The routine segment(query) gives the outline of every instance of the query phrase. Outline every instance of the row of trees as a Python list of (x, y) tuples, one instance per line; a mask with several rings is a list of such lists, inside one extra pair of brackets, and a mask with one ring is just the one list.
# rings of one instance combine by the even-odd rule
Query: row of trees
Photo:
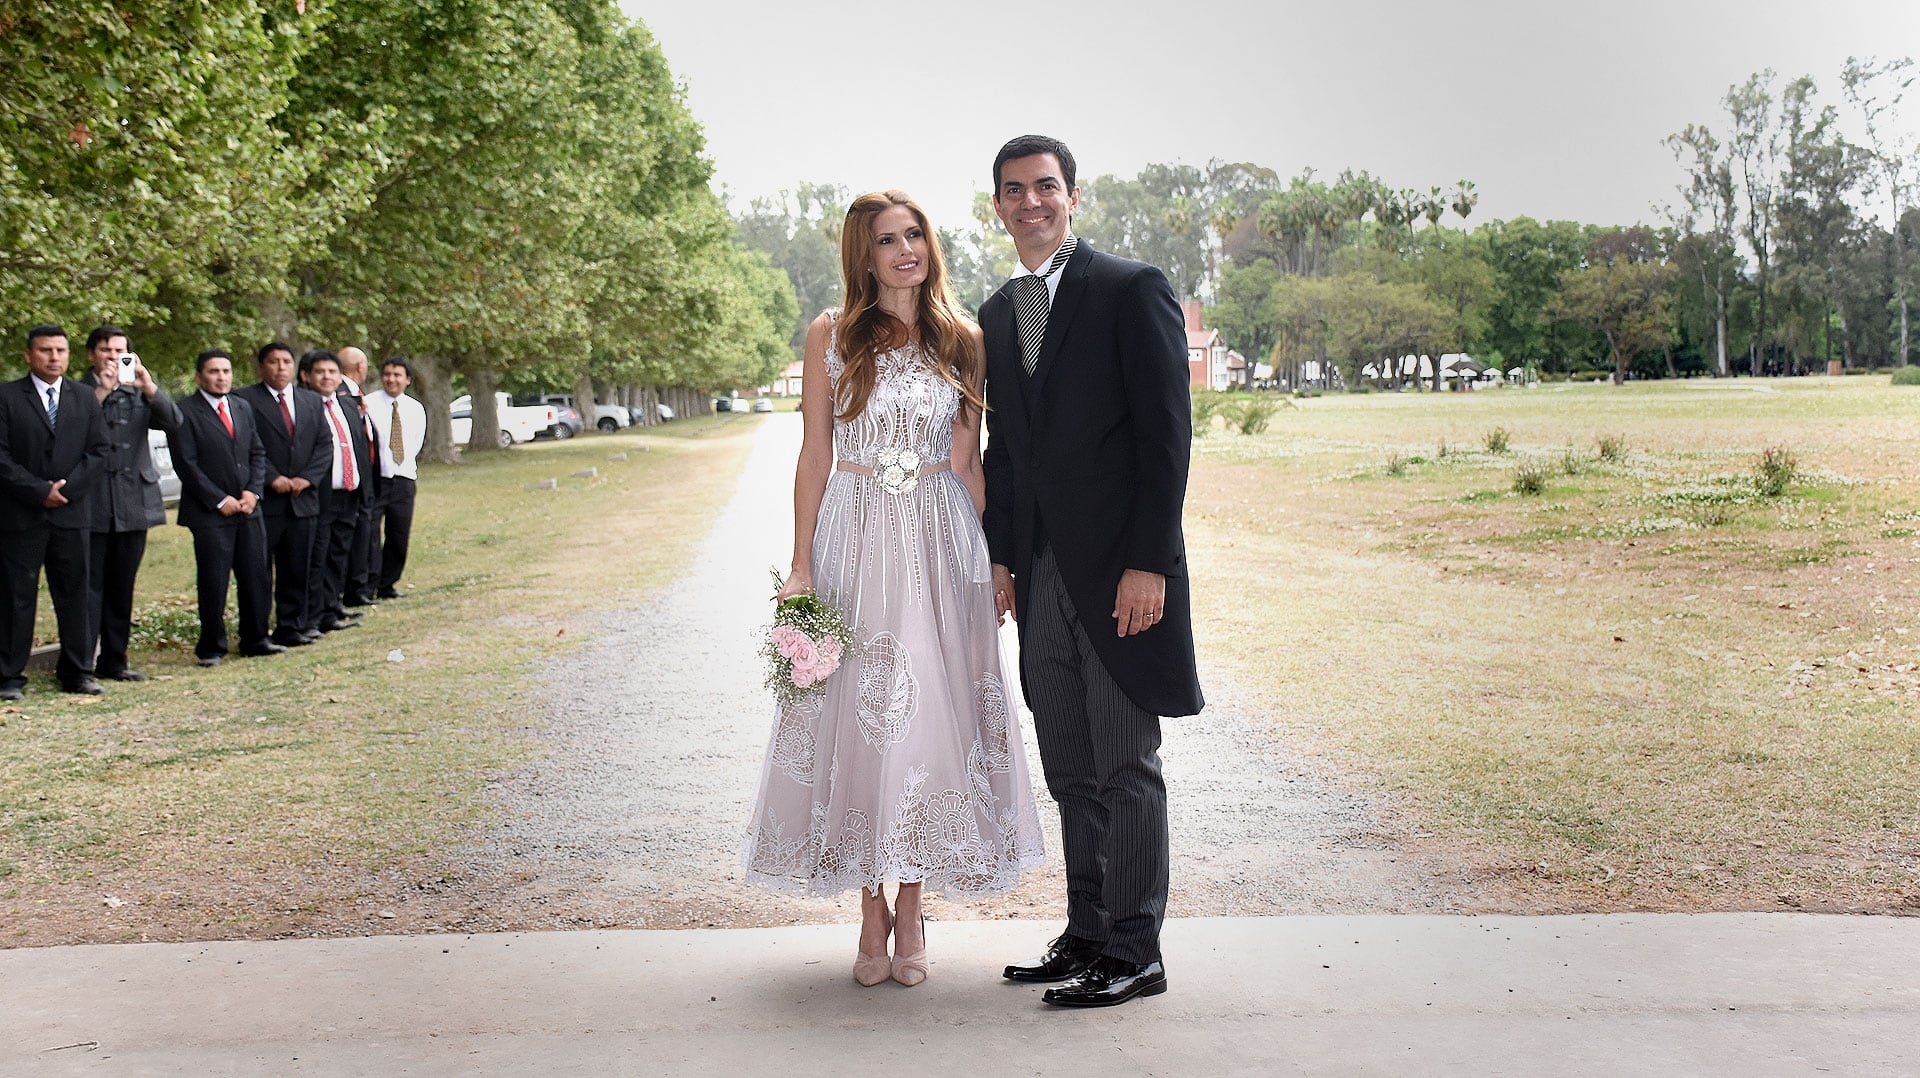
[(710, 188), (702, 138), (651, 35), (608, 0), (243, 0), (143, 5), (87, 0), (0, 18), (0, 324), (122, 322), (158, 372), (183, 376), (199, 349), (267, 340), (361, 344), (373, 353), (412, 356), (431, 423), (429, 452), (448, 456), (447, 406), (458, 381), (475, 395), (474, 449), (490, 447), (494, 390), (569, 387), (582, 403), (610, 394), (642, 407), (664, 386), (707, 390), (762, 381), (786, 359), (786, 334), (798, 311), (785, 275), (734, 241), (734, 226)]
[[(1608, 226), (1520, 217), (1469, 226), (1479, 198), (1471, 182), (1399, 190), (1362, 171), (1325, 178), (1310, 170), (1290, 179), (1254, 164), (1150, 165), (1132, 180), (1105, 175), (1085, 181), (1076, 231), (1102, 248), (1159, 264), (1180, 293), (1210, 298), (1209, 321), (1236, 348), (1296, 386), (1304, 375), (1358, 384), (1370, 363), (1379, 382), (1401, 380), (1399, 365), (1376, 362), (1410, 353), (1466, 352), (1502, 368), (1525, 364), (1550, 372), (1608, 369), (1614, 376), (1801, 372), (1837, 358), (1849, 366), (1904, 365), (1913, 354), (1907, 308), (1919, 282), (1920, 213), (1913, 209), (1920, 134), (1903, 112), (1915, 72), (1911, 61), (1853, 61), (1841, 72), (1842, 104), (1821, 102), (1812, 78), (1782, 82), (1767, 71), (1728, 91), (1724, 137), (1702, 123), (1666, 139), (1683, 171), (1675, 196), (1653, 225)], [(832, 303), (838, 293), (837, 224), (850, 193), (837, 186), (812, 184), (750, 205), (740, 219), (742, 239), (789, 273), (804, 312)], [(974, 308), (1005, 281), (1014, 256), (983, 193), (968, 224), (942, 232), (960, 299)]]

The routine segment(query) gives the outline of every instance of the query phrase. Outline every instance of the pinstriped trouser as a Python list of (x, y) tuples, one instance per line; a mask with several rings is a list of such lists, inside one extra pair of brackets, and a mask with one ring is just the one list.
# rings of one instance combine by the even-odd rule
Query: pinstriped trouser
[(1051, 549), (1043, 549), (1033, 560), (1023, 621), (1021, 663), (1046, 781), (1060, 812), (1068, 890), (1068, 933), (1087, 939), (1106, 941), (1105, 954), (1136, 963), (1160, 960), (1159, 932), (1167, 901), (1169, 849), (1165, 786), (1157, 753), (1161, 741), (1160, 718), (1136, 706), (1113, 681), (1092, 647), (1057, 570)]

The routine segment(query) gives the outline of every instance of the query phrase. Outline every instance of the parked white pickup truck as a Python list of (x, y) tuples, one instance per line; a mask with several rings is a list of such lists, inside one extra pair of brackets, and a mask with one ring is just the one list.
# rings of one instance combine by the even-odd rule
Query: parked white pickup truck
[[(554, 410), (550, 405), (512, 406), (508, 393), (495, 393), (499, 425), (499, 445), (504, 448), (518, 442), (528, 442), (533, 440), (537, 432), (548, 429), (558, 420)], [(467, 445), (471, 439), (472, 403), (470, 395), (463, 395), (452, 400), (450, 411), (452, 430), (452, 440), (455, 445)]]

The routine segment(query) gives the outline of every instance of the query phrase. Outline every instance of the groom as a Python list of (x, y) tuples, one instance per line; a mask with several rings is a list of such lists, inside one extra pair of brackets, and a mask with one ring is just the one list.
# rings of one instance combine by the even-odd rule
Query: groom
[(1021, 267), (979, 311), (987, 355), (986, 514), (997, 606), (1019, 621), (1022, 679), (1049, 787), (1061, 813), (1068, 896), (1068, 926), (1039, 960), (1005, 968), (1008, 980), (1059, 983), (1042, 1000), (1060, 1006), (1106, 1006), (1167, 990), (1158, 937), (1168, 890), (1167, 808), (1159, 761), (1160, 715), (1185, 716), (1200, 710), (1181, 521), (1191, 441), (1184, 319), (1167, 280), (1156, 267), (1094, 251), (1069, 233), (1078, 198), (1074, 159), (1064, 143), (1044, 136), (1022, 136), (1006, 144), (995, 158), (993, 205), (1016, 245)]

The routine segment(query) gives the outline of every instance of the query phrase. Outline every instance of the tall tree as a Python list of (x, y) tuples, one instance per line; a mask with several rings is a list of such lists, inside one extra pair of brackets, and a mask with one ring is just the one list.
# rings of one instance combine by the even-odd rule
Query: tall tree
[(1892, 273), (1898, 309), (1898, 340), (1896, 366), (1908, 365), (1910, 352), (1909, 297), (1907, 287), (1909, 251), (1899, 240), (1900, 226), (1913, 199), (1916, 167), (1920, 167), (1920, 132), (1906, 129), (1903, 105), (1916, 77), (1914, 61), (1909, 57), (1880, 62), (1849, 57), (1841, 75), (1846, 95), (1860, 113), (1866, 139), (1865, 149), (1880, 174), (1881, 190), (1890, 208), (1889, 227), (1894, 236)]
[(1731, 374), (1728, 335), (1728, 303), (1739, 263), (1734, 234), (1736, 218), (1736, 189), (1733, 178), (1734, 152), (1721, 143), (1705, 125), (1689, 125), (1680, 133), (1668, 136), (1666, 143), (1687, 173), (1687, 181), (1678, 187), (1683, 198), (1680, 206), (1668, 215), (1687, 240), (1676, 251), (1678, 261), (1690, 266), (1713, 304), (1713, 332), (1716, 375), (1724, 378)]
[(1641, 352), (1670, 340), (1669, 289), (1676, 270), (1660, 258), (1657, 241), (1649, 229), (1637, 227), (1603, 235), (1593, 242), (1587, 266), (1562, 272), (1560, 293), (1548, 305), (1557, 316), (1588, 325), (1605, 337), (1614, 363), (1613, 383), (1624, 383), (1629, 364)]
[(1773, 70), (1767, 69), (1751, 76), (1745, 84), (1730, 89), (1724, 100), (1734, 128), (1730, 144), (1741, 171), (1741, 188), (1746, 200), (1746, 210), (1741, 231), (1756, 262), (1757, 310), (1750, 349), (1750, 373), (1756, 377), (1762, 372), (1769, 327), (1770, 270), (1773, 256), (1775, 199), (1778, 193), (1781, 141), (1774, 119)]

